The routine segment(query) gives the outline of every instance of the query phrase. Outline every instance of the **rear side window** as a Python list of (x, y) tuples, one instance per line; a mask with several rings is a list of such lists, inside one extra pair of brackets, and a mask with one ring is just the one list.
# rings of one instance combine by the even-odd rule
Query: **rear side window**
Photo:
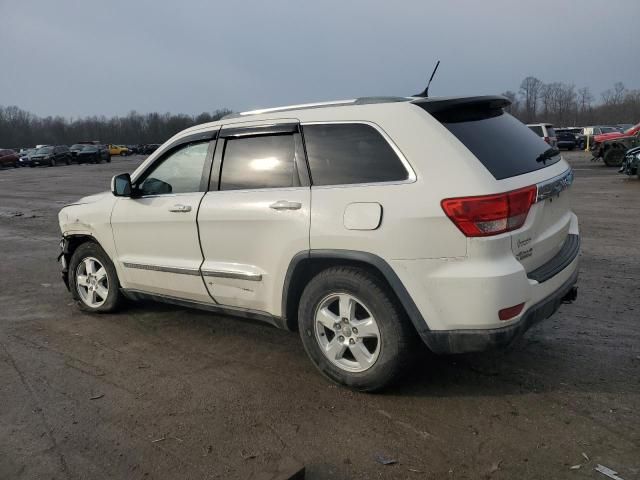
[(554, 128), (550, 126), (547, 126), (546, 128), (547, 132), (547, 136), (550, 137), (555, 137), (556, 135)]
[(529, 129), (538, 135), (538, 136), (543, 137), (544, 135), (543, 130), (541, 126), (529, 126)]
[(560, 161), (560, 155), (556, 155), (541, 162), (540, 155), (549, 149), (549, 145), (517, 119), (506, 113), (495, 112), (482, 116), (474, 116), (470, 121), (463, 116), (450, 115), (451, 118), (439, 119), (444, 126), (473, 153), (495, 178), (499, 180), (524, 174), (544, 168)]
[(313, 185), (336, 185), (400, 181), (408, 179), (408, 173), (401, 161), (389, 144), (376, 129), (367, 124), (327, 124), (307, 125), (303, 126), (306, 149)]
[(299, 186), (300, 182), (295, 161), (295, 142), (294, 135), (286, 134), (282, 135), (269, 135), (250, 137), (230, 138), (226, 140), (221, 172), (220, 185), (220, 190), (258, 189), (265, 188), (282, 188)]

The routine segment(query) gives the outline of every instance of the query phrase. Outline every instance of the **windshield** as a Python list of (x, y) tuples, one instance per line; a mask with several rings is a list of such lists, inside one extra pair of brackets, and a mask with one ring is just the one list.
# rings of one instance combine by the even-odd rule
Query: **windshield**
[(70, 149), (75, 150), (80, 150), (86, 147), (86, 145), (80, 144), (75, 144), (71, 146)]
[(618, 130), (612, 127), (601, 127), (601, 131), (603, 134), (608, 133), (614, 133), (618, 132)]
[(38, 154), (48, 154), (53, 152), (53, 147), (41, 147), (35, 152)]
[(94, 152), (98, 150), (98, 148), (94, 146), (84, 146), (83, 151), (88, 152)]

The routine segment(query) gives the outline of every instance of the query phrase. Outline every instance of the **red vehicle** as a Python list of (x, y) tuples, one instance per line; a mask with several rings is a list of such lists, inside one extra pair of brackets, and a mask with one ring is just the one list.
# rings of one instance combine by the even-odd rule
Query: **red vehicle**
[(0, 167), (7, 167), (11, 166), (15, 168), (19, 166), (19, 155), (15, 151), (8, 149), (0, 149)]
[(636, 134), (640, 129), (640, 122), (634, 126), (630, 128), (623, 132), (614, 132), (601, 134), (594, 136), (594, 144), (598, 144), (604, 141), (622, 137), (632, 136)]

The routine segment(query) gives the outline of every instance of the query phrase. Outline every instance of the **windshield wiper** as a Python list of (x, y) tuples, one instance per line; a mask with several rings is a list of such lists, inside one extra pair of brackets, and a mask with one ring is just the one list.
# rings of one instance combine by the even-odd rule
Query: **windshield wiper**
[(560, 154), (560, 150), (552, 147), (546, 150), (537, 157), (536, 160), (538, 162), (543, 162), (543, 164), (547, 160), (559, 154)]

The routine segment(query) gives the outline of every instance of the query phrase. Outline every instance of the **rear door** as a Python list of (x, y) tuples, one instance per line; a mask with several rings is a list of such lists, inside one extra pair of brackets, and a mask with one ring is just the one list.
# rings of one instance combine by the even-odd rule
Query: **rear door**
[(275, 315), (281, 315), (282, 288), (286, 271), (292, 258), (298, 253), (309, 249), (310, 203), (310, 188), (302, 141), (297, 122), (287, 121), (266, 125), (246, 125), (240, 128), (230, 127), (222, 129), (216, 152), (210, 189), (203, 198), (198, 217), (199, 230), (204, 260), (202, 274), (211, 295), (220, 304), (250, 310), (265, 311)]
[(578, 227), (572, 224), (574, 217), (570, 208), (570, 186), (574, 178), (570, 168), (557, 152), (552, 153), (549, 145), (519, 121), (510, 115), (490, 109), (484, 112), (473, 111), (468, 115), (463, 112), (443, 112), (433, 115), (466, 146), (497, 180), (495, 194), (533, 185), (538, 186), (538, 199), (530, 210), (524, 225), (510, 234), (513, 253), (529, 272), (543, 265), (561, 250), (571, 230)]
[(198, 209), (206, 190), (215, 143), (213, 131), (188, 138), (169, 148), (134, 181), (134, 189), (140, 191), (137, 196), (130, 198), (119, 198), (112, 211), (111, 222), (118, 258), (124, 273), (124, 282), (128, 288), (145, 292), (208, 303), (213, 303), (205, 287), (199, 270), (203, 259), (199, 241), (196, 220)]

